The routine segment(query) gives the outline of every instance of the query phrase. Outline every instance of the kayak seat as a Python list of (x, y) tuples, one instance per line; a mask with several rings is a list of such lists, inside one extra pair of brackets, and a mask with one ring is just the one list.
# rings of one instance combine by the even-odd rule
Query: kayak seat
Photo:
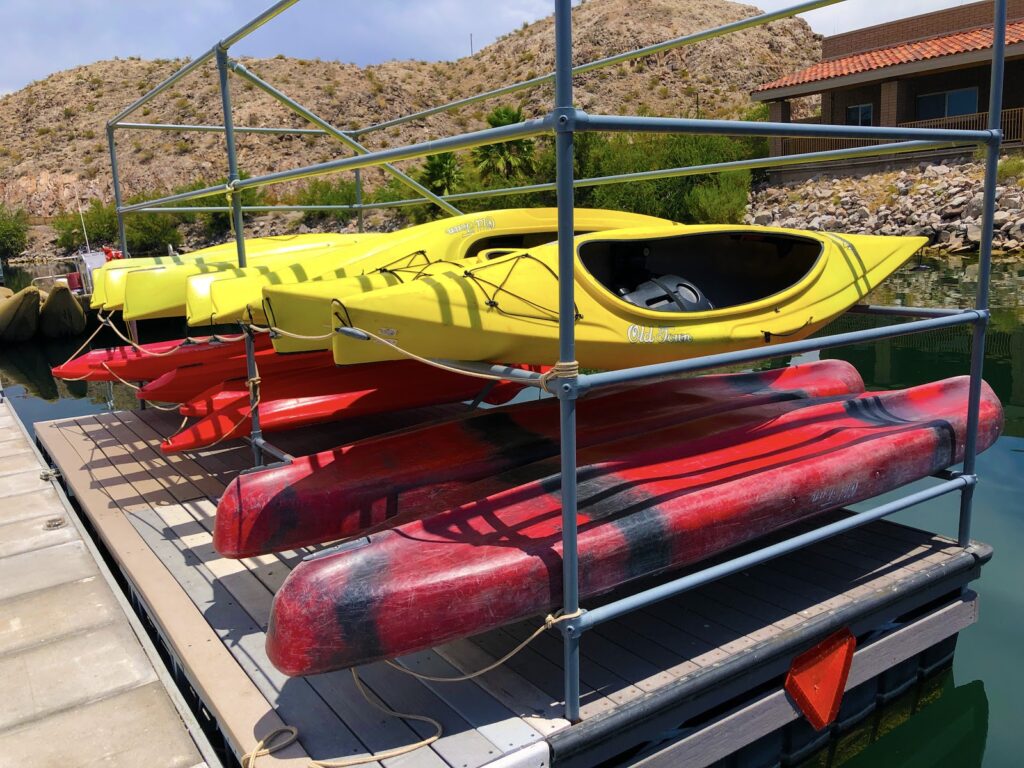
[(664, 275), (659, 277), (653, 277), (637, 286), (636, 290), (622, 295), (623, 299), (637, 306), (658, 311), (687, 312), (714, 310), (713, 305), (698, 287), (691, 281), (677, 275)]
[(601, 285), (622, 301), (631, 305), (662, 312), (692, 312), (733, 307), (754, 302), (781, 292), (800, 281), (822, 256), (822, 243), (811, 238), (783, 233), (760, 233), (738, 228), (734, 231), (724, 230), (637, 240), (589, 240), (579, 246), (580, 263)]

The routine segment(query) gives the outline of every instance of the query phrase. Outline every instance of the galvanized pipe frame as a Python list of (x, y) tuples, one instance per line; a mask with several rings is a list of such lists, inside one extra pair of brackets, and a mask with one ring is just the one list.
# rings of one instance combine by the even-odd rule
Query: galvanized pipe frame
[[(575, 400), (582, 392), (593, 387), (803, 351), (969, 323), (975, 323), (965, 473), (930, 491), (920, 492), (862, 514), (880, 517), (957, 489), (962, 491), (960, 538), (963, 545), (969, 537), (971, 494), (976, 481), (974, 466), (988, 297), (996, 166), (1000, 141), (998, 110), (990, 109), (989, 131), (961, 131), (735, 123), (721, 121), (588, 115), (572, 105), (571, 0), (555, 0), (556, 69), (554, 110), (549, 117), (517, 124), (267, 175), (125, 207), (116, 199), (119, 221), (124, 212), (349, 169), (356, 170), (394, 160), (410, 159), (555, 131), (559, 233), (559, 274), (573, 274), (573, 135), (576, 130), (657, 132), (773, 136), (810, 136), (985, 144), (987, 148), (984, 226), (978, 296), (975, 310), (957, 311), (899, 325), (656, 366), (581, 376), (569, 370), (555, 390), (560, 401), (563, 516), (563, 612), (572, 618), (559, 625), (565, 640), (565, 713), (570, 722), (579, 720), (579, 645), (581, 633), (613, 611), (627, 612), (660, 599), (662, 592), (644, 592), (587, 613), (579, 611), (576, 500)], [(560, 362), (574, 363), (574, 280), (559, 281), (559, 338)], [(1002, 93), (1006, 0), (996, 0), (992, 76), (993, 101)], [(111, 121), (116, 123), (175, 81), (218, 52), (217, 48), (188, 65)], [(451, 103), (447, 109), (510, 92), (508, 88)], [(107, 126), (115, 179), (115, 199), (119, 197), (112, 124)], [(258, 19), (268, 20), (298, 0), (283, 0)], [(689, 588), (683, 580), (676, 580), (656, 589), (672, 591)], [(805, 11), (842, 0), (827, 0), (795, 7)], [(902, 308), (870, 308), (875, 314), (894, 314)], [(398, 124), (393, 121), (365, 129), (352, 135)], [(811, 533), (824, 538), (831, 529), (830, 525)], [(547, 76), (520, 86), (529, 87), (552, 79)], [(747, 27), (766, 22), (764, 17), (756, 17)], [(233, 40), (229, 38), (219, 46), (222, 54)], [(240, 221), (240, 202), (231, 208)], [(402, 123), (428, 114), (420, 113), (402, 119)], [(768, 548), (761, 550), (765, 559), (774, 556)], [(867, 154), (887, 154), (882, 146)], [(253, 435), (254, 450), (264, 440)], [(734, 568), (746, 567), (740, 560), (732, 560)], [(244, 243), (239, 243), (240, 258), (244, 259)], [(226, 121), (230, 105), (225, 101)]]
[[(565, 493), (567, 476), (576, 482), (576, 454), (562, 453), (563, 493), (563, 583), (573, 589), (563, 600), (563, 614), (573, 617), (559, 625), (565, 644), (565, 715), (572, 723), (579, 720), (579, 644), (582, 633), (594, 626), (708, 582), (931, 499), (959, 490), (961, 497), (958, 543), (965, 548), (969, 545), (973, 491), (977, 481), (975, 470), (985, 332), (989, 318), (988, 299), (995, 204), (996, 173), (1001, 139), (999, 124), (1003, 84), (1006, 0), (995, 0), (989, 130), (976, 133), (972, 140), (987, 147), (979, 282), (975, 309), (957, 312), (911, 309), (927, 318), (896, 326), (779, 345), (774, 350), (808, 351), (860, 340), (868, 340), (965, 323), (974, 325), (963, 473), (934, 488), (908, 495), (869, 511), (661, 585), (584, 612), (578, 610), (578, 551), (576, 547), (576, 497)], [(565, 404), (593, 385), (620, 383), (671, 373), (700, 370), (762, 358), (765, 348), (575, 378), (559, 396)], [(723, 125), (723, 121), (694, 121), (665, 118), (593, 117), (574, 111), (590, 127), (618, 131), (655, 130), (661, 132), (712, 133), (710, 122), (718, 122), (726, 135), (753, 135), (746, 126)], [(556, 61), (564, 62), (567, 54), (557, 55), (562, 46), (571, 50), (571, 31), (558, 30), (559, 22), (568, 27), (570, 0), (556, 0)], [(560, 343), (566, 347), (561, 335), (575, 333), (571, 318), (575, 305), (560, 302)], [(572, 214), (572, 184), (558, 186), (559, 213), (565, 207), (570, 223)], [(572, 254), (560, 252), (559, 274), (572, 274)], [(564, 446), (568, 431), (575, 434), (575, 424), (563, 411), (561, 429)], [(912, 138), (897, 130), (879, 128), (877, 138)], [(869, 314), (896, 314), (901, 308), (867, 308)], [(852, 137), (857, 133), (841, 128), (830, 135)], [(572, 167), (572, 138), (566, 144), (570, 174)], [(560, 219), (560, 241), (571, 241), (571, 228), (568, 235), (562, 229)], [(566, 127), (571, 138), (574, 125)], [(562, 105), (556, 95), (556, 110)]]

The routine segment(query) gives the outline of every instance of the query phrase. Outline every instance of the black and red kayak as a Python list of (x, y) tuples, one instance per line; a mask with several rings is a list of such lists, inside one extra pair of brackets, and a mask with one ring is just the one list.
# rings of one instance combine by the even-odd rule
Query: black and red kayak
[[(508, 402), (522, 389), (523, 384), (507, 381), (489, 387), (481, 379), (424, 365), (416, 361), (400, 360), (332, 368), (313, 375), (308, 371), (267, 381), (265, 390), (261, 384), (261, 399), (258, 406), (262, 431), (270, 432), (333, 421), (343, 420), (473, 399), (487, 387), (485, 402), (498, 405)], [(226, 439), (247, 434), (251, 426), (251, 407), (247, 391), (220, 403), (217, 408), (161, 443), (161, 449), (167, 453), (198, 449)]]
[[(97, 381), (114, 381), (118, 377), (133, 381), (150, 381), (181, 366), (206, 363), (245, 355), (244, 341), (238, 340), (220, 341), (212, 338), (199, 341), (181, 339), (172, 341), (143, 344), (138, 347), (126, 346), (91, 351), (52, 369), (54, 378)], [(256, 350), (271, 349), (271, 341), (268, 335), (256, 335), (255, 340)]]
[[(558, 402), (550, 399), (479, 412), (464, 418), (367, 439), (297, 459), (287, 465), (242, 475), (232, 481), (218, 503), (213, 544), (227, 557), (246, 557), (355, 536), (385, 525), (395, 525), (461, 503), (463, 491), (477, 480), (558, 454)], [(863, 380), (849, 363), (831, 360), (760, 372), (715, 375), (664, 381), (590, 396), (579, 400), (577, 442), (581, 448), (720, 413), (744, 408), (751, 423), (767, 417), (764, 411), (750, 410), (756, 405), (803, 398), (864, 392)]]
[[(723, 416), (679, 425), (580, 451), (578, 516), (581, 596), (594, 597), (632, 580), (686, 566), (800, 520), (875, 496), (948, 467), (963, 459), (969, 378), (959, 377), (900, 391), (772, 404), (777, 415), (758, 424), (717, 431), (713, 427)], [(275, 596), (267, 637), (268, 657), (287, 675), (309, 675), (406, 654), (552, 610), (561, 603), (561, 500), (557, 461), (548, 460), (478, 483), (475, 499), (441, 513), (376, 533), (343, 549), (299, 563)], [(1001, 430), (1003, 409), (988, 385), (983, 386), (977, 449), (989, 448)]]

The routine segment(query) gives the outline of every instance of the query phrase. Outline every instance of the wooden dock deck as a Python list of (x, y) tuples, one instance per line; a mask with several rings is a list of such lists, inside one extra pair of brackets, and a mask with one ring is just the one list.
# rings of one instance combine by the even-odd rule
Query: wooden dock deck
[(0, 399), (0, 766), (105, 766), (126, 768), (143, 765), (189, 768), (206, 764), (181, 719), (159, 673), (106, 579), (92, 552), (49, 481), (40, 476), (45, 468), (8, 404)]
[[(474, 680), (457, 683), (425, 683), (377, 663), (360, 669), (361, 677), (377, 699), (398, 711), (428, 714), (442, 722), (445, 735), (430, 746), (384, 763), (405, 768), (474, 768), (492, 763), (529, 766), (590, 764), (619, 755), (649, 765), (707, 765), (799, 718), (799, 713), (780, 687), (792, 657), (839, 628), (848, 626), (861, 640), (847, 690), (862, 686), (899, 662), (916, 662), (976, 619), (976, 600), (963, 586), (976, 577), (991, 551), (982, 544), (963, 550), (948, 539), (887, 522), (878, 522), (600, 627), (582, 638), (583, 722), (571, 724), (561, 718), (562, 646), (557, 633), (548, 632), (503, 666)], [(106, 414), (37, 424), (37, 439), (135, 593), (137, 601), (235, 755), (249, 751), (258, 739), (285, 723), (299, 728), (299, 743), (260, 761), (260, 765), (301, 766), (307, 757), (325, 759), (374, 753), (417, 741), (433, 732), (430, 727), (382, 716), (366, 704), (347, 672), (287, 679), (270, 665), (263, 646), (273, 593), (306, 550), (236, 561), (221, 558), (212, 547), (213, 514), (222, 489), (252, 458), (247, 444), (235, 443), (188, 455), (163, 456), (158, 443), (179, 425), (174, 415), (148, 410)], [(401, 659), (406, 666), (439, 676), (475, 671), (507, 652), (539, 623), (539, 618)], [(282, 450), (304, 454), (351, 439), (353, 429), (334, 426), (274, 436)], [(698, 723), (665, 746), (652, 746), (664, 732)]]

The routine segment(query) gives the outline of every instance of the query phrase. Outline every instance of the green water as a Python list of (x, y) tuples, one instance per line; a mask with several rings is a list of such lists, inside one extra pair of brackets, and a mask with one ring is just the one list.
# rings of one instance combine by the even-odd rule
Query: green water
[[(928, 696), (884, 717), (869, 738), (849, 752), (834, 747), (826, 764), (888, 768), (918, 766), (1013, 766), (1022, 764), (1019, 729), (1024, 723), (1024, 664), (1020, 663), (1024, 640), (1024, 516), (1020, 500), (1024, 495), (1024, 308), (1024, 263), (996, 263), (992, 283), (993, 321), (987, 339), (985, 377), (998, 394), (1006, 410), (1006, 430), (995, 446), (979, 457), (980, 483), (975, 494), (974, 537), (995, 546), (995, 556), (974, 588), (981, 594), (981, 621), (961, 635), (953, 672)], [(101, 411), (107, 407), (107, 385), (53, 382), (48, 367), (63, 361), (81, 342), (27, 344), (0, 350), (0, 377), (13, 406), (25, 423)], [(968, 372), (969, 330), (954, 329), (821, 353), (853, 362), (871, 389), (903, 387)], [(951, 256), (940, 261), (925, 259), (922, 270), (909, 266), (889, 279), (871, 298), (874, 303), (948, 307), (972, 305), (977, 277), (976, 262)], [(954, 535), (957, 529), (957, 498), (949, 496), (894, 518), (913, 525)], [(874, 324), (872, 317), (850, 315), (836, 322), (828, 331), (849, 330)], [(113, 394), (118, 407), (130, 406), (136, 400), (124, 387), (116, 387)]]

